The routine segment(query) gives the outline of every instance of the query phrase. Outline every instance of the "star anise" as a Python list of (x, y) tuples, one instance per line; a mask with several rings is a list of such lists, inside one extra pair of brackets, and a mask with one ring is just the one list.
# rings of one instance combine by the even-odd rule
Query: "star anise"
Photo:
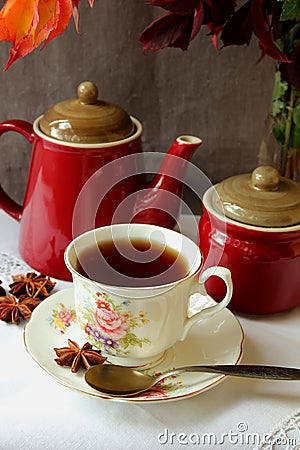
[(29, 319), (33, 310), (41, 301), (41, 300), (23, 295), (18, 300), (15, 296), (11, 295), (12, 296), (4, 296), (0, 297), (0, 320), (7, 322), (11, 322), (17, 325), (20, 323), (21, 318), (25, 319)]
[(61, 366), (71, 366), (71, 373), (76, 373), (82, 365), (86, 370), (91, 366), (99, 364), (103, 364), (107, 358), (102, 356), (100, 350), (93, 350), (92, 345), (88, 343), (86, 343), (80, 348), (78, 344), (70, 339), (68, 339), (68, 347), (54, 348), (54, 350), (58, 358), (55, 359), (56, 363)]
[(19, 297), (22, 295), (26, 295), (29, 297), (37, 297), (42, 300), (50, 295), (49, 294), (55, 285), (50, 278), (43, 274), (37, 274), (33, 272), (30, 272), (25, 275), (23, 274), (12, 276), (13, 282), (9, 285), (10, 291), (14, 296)]

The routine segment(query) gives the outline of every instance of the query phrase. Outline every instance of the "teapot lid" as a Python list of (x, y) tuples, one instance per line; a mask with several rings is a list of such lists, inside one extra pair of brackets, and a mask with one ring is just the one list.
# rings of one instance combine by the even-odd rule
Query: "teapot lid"
[(300, 185), (293, 180), (280, 176), (278, 172), (275, 168), (268, 166), (262, 166), (257, 168), (250, 174), (244, 174), (228, 178), (219, 184), (216, 188), (223, 206), (225, 214), (227, 217), (246, 224), (265, 227), (281, 227), (295, 225), (300, 223)]
[(55, 105), (46, 112), (40, 121), (40, 128), (42, 132), (48, 136), (61, 141), (83, 144), (107, 143), (117, 141), (129, 137), (134, 131), (134, 125), (129, 115), (119, 106), (106, 100), (98, 99), (98, 90), (96, 85), (88, 80), (79, 84), (77, 90), (78, 98), (63, 101)]

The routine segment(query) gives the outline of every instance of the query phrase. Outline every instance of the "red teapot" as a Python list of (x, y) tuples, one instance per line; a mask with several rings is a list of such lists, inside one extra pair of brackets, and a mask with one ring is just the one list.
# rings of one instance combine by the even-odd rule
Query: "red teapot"
[(11, 120), (0, 123), (0, 135), (9, 131), (20, 133), (32, 144), (32, 153), (26, 190), (23, 205), (19, 205), (0, 188), (0, 207), (20, 223), (19, 251), (22, 257), (32, 268), (53, 277), (69, 280), (70, 276), (65, 266), (63, 256), (65, 248), (75, 236), (85, 231), (112, 223), (137, 222), (155, 224), (171, 228), (175, 225), (179, 209), (183, 185), (182, 181), (186, 164), (197, 147), (201, 145), (201, 139), (191, 136), (182, 136), (176, 139), (162, 162), (158, 171), (150, 183), (145, 183), (145, 170), (142, 159), (142, 124), (135, 118), (130, 116), (120, 107), (105, 100), (99, 100), (97, 87), (92, 82), (82, 82), (78, 88), (78, 98), (60, 102), (34, 121), (33, 125), (23, 120)]

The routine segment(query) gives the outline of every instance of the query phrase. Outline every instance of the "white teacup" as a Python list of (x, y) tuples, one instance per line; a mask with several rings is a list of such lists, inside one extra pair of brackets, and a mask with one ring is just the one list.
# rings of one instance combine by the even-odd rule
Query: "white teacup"
[[(147, 366), (156, 364), (164, 358), (165, 351), (174, 345), (178, 340), (184, 340), (190, 328), (196, 322), (210, 317), (226, 307), (232, 296), (232, 284), (230, 271), (222, 267), (211, 267), (200, 274), (202, 258), (199, 248), (192, 240), (178, 232), (153, 225), (139, 224), (116, 224), (89, 231), (77, 237), (70, 243), (65, 252), (65, 262), (73, 277), (77, 320), (88, 342), (103, 352), (111, 362), (128, 366)], [(98, 243), (110, 240), (129, 239), (143, 239), (176, 250), (185, 263), (187, 273), (177, 280), (165, 284), (161, 282), (157, 285), (146, 286), (132, 287), (115, 286), (91, 279), (79, 272), (78, 264), (84, 251), (94, 246), (98, 250)], [(226, 286), (226, 294), (222, 301), (195, 313), (191, 311), (190, 301), (192, 294), (199, 293), (204, 297), (204, 305), (209, 299), (203, 283), (212, 275), (222, 278)]]

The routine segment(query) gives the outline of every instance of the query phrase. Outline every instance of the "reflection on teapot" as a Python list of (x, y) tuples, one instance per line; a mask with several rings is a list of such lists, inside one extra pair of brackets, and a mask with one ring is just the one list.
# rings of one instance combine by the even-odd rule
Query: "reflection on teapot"
[[(197, 147), (201, 145), (201, 139), (191, 136), (184, 136), (177, 138), (164, 158), (159, 170), (150, 183), (145, 183), (142, 175), (145, 173), (141, 159), (142, 146), (141, 142), (142, 126), (138, 120), (130, 116), (119, 107), (105, 100), (98, 100), (98, 92), (96, 86), (88, 81), (78, 86), (78, 99), (65, 101), (57, 104), (32, 124), (22, 120), (9, 120), (0, 124), (0, 135), (8, 131), (14, 131), (24, 136), (32, 145), (32, 153), (28, 179), (23, 205), (19, 205), (0, 188), (0, 207), (20, 223), (20, 235), (19, 248), (21, 256), (31, 267), (50, 276), (63, 279), (71, 279), (63, 260), (64, 250), (75, 234), (112, 223), (137, 222), (155, 224), (169, 228), (174, 227), (179, 209), (183, 186), (182, 181), (186, 164)], [(85, 189), (89, 184), (89, 180), (97, 181), (91, 192)], [(85, 200), (78, 202), (80, 198)]]

